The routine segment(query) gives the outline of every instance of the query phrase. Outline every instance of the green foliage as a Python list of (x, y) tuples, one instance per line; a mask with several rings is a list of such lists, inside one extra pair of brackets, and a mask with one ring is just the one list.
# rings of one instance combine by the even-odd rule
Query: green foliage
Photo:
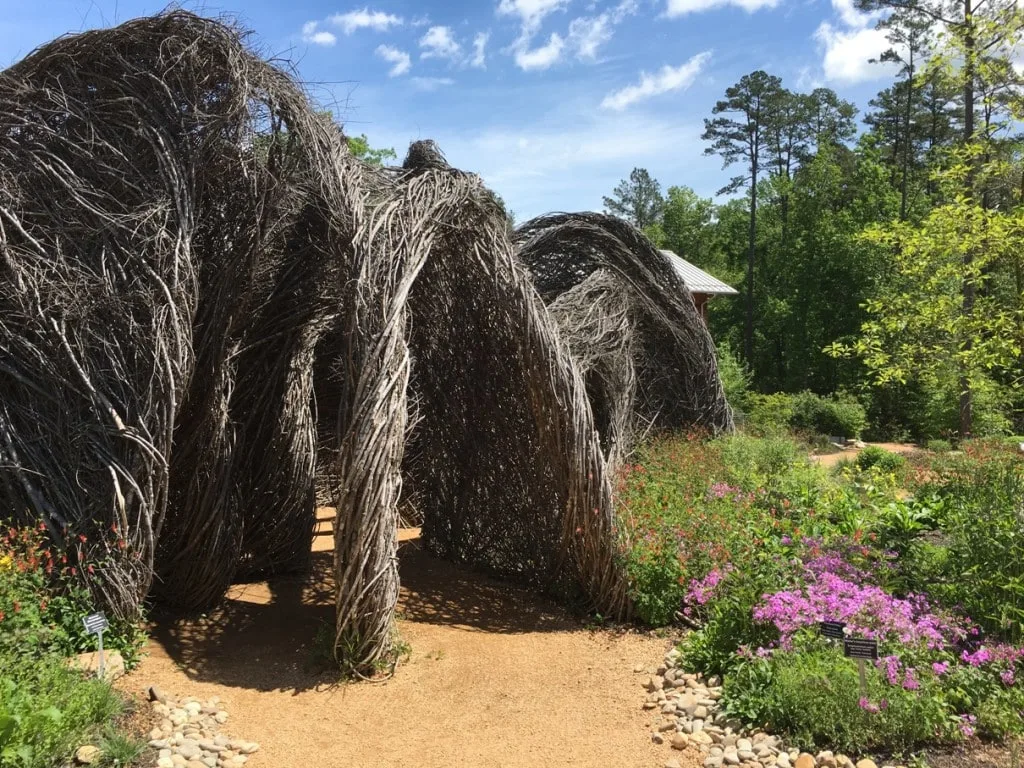
[[(87, 541), (84, 536), (69, 537), (75, 544), (70, 557), (60, 554), (51, 547), (39, 529), (11, 529), (0, 537), (0, 653), (21, 654), (29, 659), (50, 654), (68, 656), (95, 649), (95, 636), (86, 634), (81, 618), (95, 610), (95, 603), (86, 585), (86, 579), (103, 565), (86, 561), (82, 547)], [(139, 624), (111, 617), (109, 630), (104, 634), (107, 649), (118, 650), (130, 666), (136, 658), (143, 638)]]
[(868, 446), (857, 454), (856, 465), (860, 470), (865, 471), (875, 467), (886, 473), (897, 473), (902, 471), (907, 463), (906, 458), (899, 454), (888, 451), (878, 446)]
[(865, 409), (855, 398), (844, 393), (839, 393), (829, 397), (824, 397), (808, 391), (793, 396), (793, 413), (789, 423), (791, 427), (799, 431), (805, 431), (832, 436), (857, 437), (865, 427), (867, 419)]
[[(925, 472), (926, 482), (920, 489), (921, 494), (933, 494), (943, 502), (941, 526), (948, 555), (944, 577), (934, 588), (949, 604), (961, 604), (970, 616), (990, 632), (1017, 644), (1024, 640), (1024, 521), (1021, 505), (1024, 495), (1024, 458), (1015, 447), (998, 439), (966, 441), (962, 453), (937, 456)], [(933, 477), (937, 474), (942, 478), (938, 483)]]
[(754, 394), (747, 397), (747, 426), (755, 432), (763, 434), (778, 434), (793, 430), (810, 435), (857, 437), (866, 426), (867, 418), (865, 409), (856, 399), (845, 393), (824, 397), (808, 391), (795, 394), (775, 393), (770, 395)]
[[(1024, 248), (1024, 208), (1003, 211), (987, 207), (982, 200), (960, 193), (966, 178), (975, 173), (982, 146), (974, 146), (955, 154), (956, 160), (937, 177), (950, 198), (946, 204), (935, 206), (919, 224), (907, 222), (874, 225), (865, 231), (864, 238), (892, 253), (891, 275), (877, 295), (865, 303), (871, 318), (862, 325), (860, 338), (850, 344), (833, 343), (827, 350), (836, 357), (853, 354), (862, 359), (879, 385), (917, 380), (936, 393), (955, 392), (958, 400), (965, 384), (974, 392), (983, 391), (995, 375), (1012, 379), (1021, 377), (1021, 329), (1024, 325), (1019, 289), (1010, 295), (988, 289), (993, 271), (1005, 264), (1015, 264)], [(970, 301), (965, 304), (964, 293), (969, 291)]]
[(603, 205), (608, 213), (625, 219), (641, 230), (645, 230), (655, 224), (660, 220), (664, 202), (659, 183), (643, 168), (634, 168), (627, 179), (622, 180), (616, 187), (611, 197), (603, 197)]
[[(1024, 688), (1014, 678), (1024, 674), (1024, 650), (1004, 642), (1019, 643), (1024, 622), (1024, 546), (1019, 499), (1024, 498), (1024, 456), (1007, 440), (967, 441), (962, 452), (919, 455), (912, 465), (896, 454), (870, 450), (832, 479), (805, 458), (806, 448), (783, 436), (756, 438), (741, 434), (710, 440), (664, 436), (644, 448), (617, 483), (627, 562), (640, 615), (647, 621), (662, 622), (677, 614), (699, 626), (679, 645), (684, 669), (725, 676), (724, 706), (729, 714), (779, 733), (807, 750), (902, 751), (960, 738), (972, 732), (1000, 738), (1024, 733)], [(834, 599), (856, 603), (855, 622), (879, 631), (881, 662), (867, 667), (867, 695), (862, 701), (856, 665), (817, 635), (818, 611), (843, 610)], [(909, 481), (916, 493), (909, 499), (900, 490)]]
[(951, 441), (940, 439), (930, 439), (924, 444), (927, 450), (937, 453), (949, 453), (952, 449)]
[(69, 668), (58, 655), (49, 652), (29, 662), (23, 654), (16, 655), (7, 650), (0, 650), (0, 764), (14, 768), (51, 768), (62, 763), (72, 752), (112, 719), (121, 710), (121, 700), (105, 682), (84, 679), (80, 673)]
[(778, 652), (769, 660), (754, 659), (740, 664), (725, 680), (725, 697), (729, 712), (741, 715), (773, 732), (786, 734), (798, 748), (814, 751), (824, 748), (852, 754), (874, 751), (903, 751), (951, 735), (951, 721), (939, 690), (910, 691), (888, 685), (873, 666), (867, 666), (867, 703), (884, 702), (877, 712), (862, 706), (858, 670), (855, 661), (843, 657), (841, 650), (828, 647), (821, 641), (811, 641), (794, 652)]
[(112, 726), (108, 726), (104, 731), (98, 743), (101, 753), (101, 765), (107, 768), (122, 768), (139, 764), (139, 760), (147, 752), (147, 745), (143, 742), (119, 731)]
[(787, 432), (793, 416), (793, 399), (791, 395), (785, 393), (763, 394), (755, 394), (748, 396), (747, 427), (755, 433), (766, 434), (777, 434)]
[(364, 133), (358, 136), (347, 136), (346, 138), (349, 148), (353, 155), (373, 165), (383, 165), (385, 161), (397, 159), (397, 154), (393, 148), (375, 148), (370, 146), (368, 138)]
[(719, 374), (727, 400), (735, 411), (744, 412), (747, 407), (747, 402), (751, 380), (751, 375), (746, 367), (739, 359), (727, 342), (719, 342), (716, 346)]

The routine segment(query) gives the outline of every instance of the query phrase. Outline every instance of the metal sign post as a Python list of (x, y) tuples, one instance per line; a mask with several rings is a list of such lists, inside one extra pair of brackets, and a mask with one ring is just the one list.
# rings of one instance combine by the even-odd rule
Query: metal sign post
[(104, 613), (102, 612), (96, 612), (87, 616), (83, 617), (83, 624), (88, 634), (96, 634), (98, 639), (98, 676), (100, 680), (104, 679), (104, 661), (103, 634), (109, 625)]
[(844, 656), (857, 659), (861, 692), (863, 698), (867, 698), (867, 687), (865, 665), (865, 660), (878, 660), (878, 645), (876, 640), (844, 638)]

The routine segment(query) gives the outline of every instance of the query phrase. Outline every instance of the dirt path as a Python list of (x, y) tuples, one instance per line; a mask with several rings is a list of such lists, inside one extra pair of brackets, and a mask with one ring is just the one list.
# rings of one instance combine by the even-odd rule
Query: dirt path
[(686, 768), (697, 766), (696, 753), (681, 754), (651, 743), (649, 733), (656, 717), (640, 709), (644, 696), (634, 664), (657, 665), (666, 643), (650, 637), (588, 630), (559, 608), (529, 594), (432, 558), (407, 531), (400, 549), (401, 592), (399, 633), (412, 647), (411, 657), (387, 683), (335, 685), (312, 664), (318, 627), (329, 625), (334, 614), (329, 526), (314, 544), (313, 577), (233, 587), (223, 607), (201, 619), (159, 621), (145, 659), (123, 684), (135, 692), (154, 684), (174, 694), (221, 698), (231, 714), (225, 732), (261, 743), (252, 768), (411, 766), (422, 768), (458, 766), (583, 766), (660, 768), (672, 756)]
[[(854, 459), (862, 449), (852, 448), (847, 449), (828, 454), (816, 455), (812, 455), (812, 459), (823, 466), (831, 468), (844, 459)], [(866, 445), (877, 446), (887, 451), (909, 455), (921, 451), (921, 449), (913, 444), (895, 443), (870, 443)]]

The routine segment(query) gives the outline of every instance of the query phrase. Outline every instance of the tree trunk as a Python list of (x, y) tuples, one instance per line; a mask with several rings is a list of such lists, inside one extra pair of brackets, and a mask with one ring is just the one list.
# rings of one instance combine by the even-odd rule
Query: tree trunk
[[(965, 29), (964, 106), (964, 145), (968, 146), (974, 137), (974, 115), (976, 67), (976, 39), (973, 19), (972, 0), (963, 0)], [(969, 438), (973, 429), (973, 401), (970, 377), (967, 371), (962, 371), (960, 382), (959, 418), (961, 438)], [(967, 319), (973, 314), (975, 302), (975, 284), (969, 273), (973, 260), (973, 254), (968, 250), (963, 254), (964, 276), (962, 288), (962, 314)], [(973, 197), (975, 177), (974, 159), (965, 180), (965, 194)], [(969, 334), (964, 343), (964, 350), (969, 353), (972, 347), (972, 341)]]
[(904, 119), (904, 141), (902, 161), (900, 216), (900, 221), (906, 221), (907, 215), (908, 180), (912, 141), (911, 121), (912, 115), (914, 66), (913, 50), (911, 47), (909, 55), (906, 95), (906, 103)]
[(758, 172), (758, 164), (755, 157), (751, 166), (752, 172), (747, 271), (747, 283), (746, 306), (744, 334), (744, 354), (745, 362), (753, 368), (754, 287), (754, 273), (756, 253), (757, 180)]

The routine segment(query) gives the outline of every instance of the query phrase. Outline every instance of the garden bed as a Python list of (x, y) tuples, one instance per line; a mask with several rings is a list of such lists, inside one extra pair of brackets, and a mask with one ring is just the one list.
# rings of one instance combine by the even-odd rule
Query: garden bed
[[(692, 436), (656, 439), (624, 471), (618, 483), (624, 545), (638, 612), (649, 623), (681, 622), (694, 628), (679, 647), (680, 671), (723, 676), (722, 715), (780, 737), (789, 747), (814, 754), (822, 750), (889, 757), (983, 740), (1010, 741), (1024, 731), (1024, 683), (1020, 683), (1023, 548), (1020, 503), (1024, 486), (1024, 462), (1013, 446), (998, 440), (967, 442), (957, 454), (921, 453), (909, 460), (878, 453), (831, 473), (807, 460), (805, 448), (789, 439), (736, 436), (709, 441)], [(841, 622), (847, 636), (877, 642), (879, 659), (867, 664), (862, 685), (856, 661), (844, 656), (841, 642), (822, 637), (820, 621)]]

